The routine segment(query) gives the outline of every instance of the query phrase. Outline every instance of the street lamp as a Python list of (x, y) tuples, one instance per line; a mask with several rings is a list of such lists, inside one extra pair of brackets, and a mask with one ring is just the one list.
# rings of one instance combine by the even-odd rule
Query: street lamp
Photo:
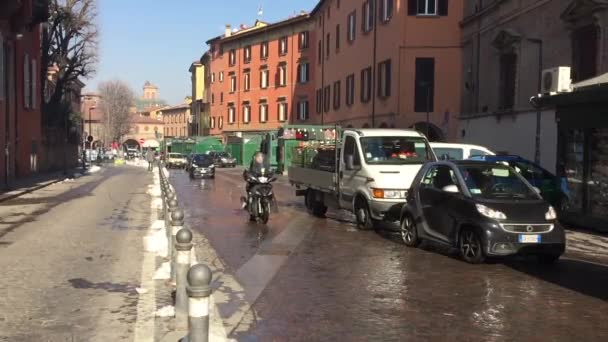
[[(92, 136), (92, 118), (91, 113), (93, 109), (96, 109), (96, 106), (93, 106), (89, 107), (89, 117), (89, 136), (93, 137)], [(92, 141), (89, 141), (89, 149), (92, 149)], [(87, 136), (87, 141), (89, 140)]]

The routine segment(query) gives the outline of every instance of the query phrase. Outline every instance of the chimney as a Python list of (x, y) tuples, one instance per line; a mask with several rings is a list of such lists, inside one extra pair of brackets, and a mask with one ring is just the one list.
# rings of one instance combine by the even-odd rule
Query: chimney
[(230, 37), (232, 33), (231, 25), (230, 24), (226, 24), (225, 29), (225, 34), (224, 36), (226, 37)]

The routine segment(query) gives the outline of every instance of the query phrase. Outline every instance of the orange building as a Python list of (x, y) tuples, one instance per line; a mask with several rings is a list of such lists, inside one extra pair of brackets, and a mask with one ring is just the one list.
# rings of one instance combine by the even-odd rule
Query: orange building
[(461, 72), (462, 68), (460, 22), (463, 15), (463, 0), (367, 0), (355, 1), (321, 0), (311, 13), (316, 39), (310, 43), (315, 47), (314, 76), (316, 105), (311, 116), (314, 122), (359, 127), (415, 127), (423, 132), (427, 132), (427, 109), (429, 140), (455, 139), (460, 107)]
[(274, 129), (284, 124), (307, 121), (314, 107), (314, 50), (313, 43), (315, 35), (308, 14), (303, 13), (292, 18), (273, 24), (258, 21), (250, 28), (242, 26), (236, 31), (227, 25), (225, 35), (208, 40), (210, 48), (210, 84), (209, 89), (210, 105), (209, 126), (211, 135), (236, 135), (247, 132), (262, 132)]

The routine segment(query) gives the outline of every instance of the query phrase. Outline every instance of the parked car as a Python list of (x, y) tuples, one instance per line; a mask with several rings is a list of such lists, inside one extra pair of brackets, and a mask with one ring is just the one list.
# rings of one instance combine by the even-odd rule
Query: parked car
[(479, 160), (497, 163), (498, 162), (507, 164), (513, 168), (525, 178), (530, 183), (535, 187), (539, 188), (544, 199), (548, 202), (560, 212), (566, 209), (569, 199), (569, 192), (567, 188), (567, 182), (563, 182), (560, 178), (533, 162), (516, 155), (497, 155), (495, 156), (476, 156), (469, 158), (472, 160)]
[(180, 153), (168, 153), (168, 155), (166, 159), (166, 163), (168, 168), (181, 168), (185, 167), (186, 163), (186, 158)]
[(128, 159), (133, 159), (139, 157), (139, 150), (135, 148), (127, 148), (126, 153)]
[(431, 142), (430, 144), (435, 154), (439, 159), (446, 160), (461, 160), (468, 159), (473, 156), (495, 155), (495, 153), (488, 149), (484, 147), (476, 145), (467, 144), (449, 143), (445, 143)]
[(407, 203), (402, 209), (399, 232), (403, 243), (411, 247), (416, 247), (423, 239), (458, 249), (463, 259), (470, 263), (482, 263), (487, 256), (504, 256), (516, 254), (535, 254), (541, 262), (550, 263), (556, 261), (565, 251), (565, 233), (558, 221), (556, 212), (522, 176), (509, 166), (492, 162), (474, 161), (440, 161), (425, 164), (414, 180), (407, 198)]
[(232, 167), (232, 168), (236, 167), (237, 160), (233, 157), (227, 152), (219, 152), (211, 151), (207, 153), (213, 158), (214, 162), (214, 164), (220, 167)]
[(211, 156), (204, 154), (197, 154), (192, 157), (192, 159), (190, 167), (189, 174), (191, 178), (203, 177), (215, 178), (215, 166), (213, 163), (213, 159)]

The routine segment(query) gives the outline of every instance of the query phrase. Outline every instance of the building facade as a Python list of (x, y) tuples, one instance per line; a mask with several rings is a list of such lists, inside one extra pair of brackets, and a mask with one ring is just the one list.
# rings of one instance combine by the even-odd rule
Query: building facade
[(453, 139), (456, 133), (460, 108), (460, 96), (457, 90), (461, 80), (461, 54), (459, 22), (462, 18), (463, 1), (425, 0), (376, 0), (354, 1), (323, 0), (312, 10), (311, 17), (315, 32), (315, 40), (310, 43), (315, 49), (314, 63), (314, 77), (316, 105), (312, 110), (311, 118), (313, 123), (332, 124), (354, 127), (395, 127), (400, 128), (415, 127), (428, 135), (431, 140)]
[(192, 63), (189, 69), (191, 76), (192, 97), (191, 110), (192, 122), (189, 127), (189, 136), (204, 136), (209, 135), (209, 95), (210, 77), (209, 73), (210, 67), (210, 58), (208, 53), (205, 53), (200, 60)]
[(41, 116), (42, 84), (40, 68), (41, 58), (41, 23), (48, 19), (48, 2), (41, 0), (5, 0), (0, 3), (0, 150), (3, 154), (0, 158), (0, 188), (8, 188), (16, 178), (26, 177), (38, 171), (39, 148), (41, 141)]
[(465, 16), (462, 22), (463, 42), (463, 52), (462, 115), (459, 136), (462, 141), (484, 145), (492, 149), (520, 155), (531, 160), (537, 160), (542, 166), (551, 171), (556, 169), (556, 149), (558, 137), (555, 109), (550, 107), (534, 108), (530, 103), (530, 98), (541, 92), (542, 86), (541, 74), (543, 70), (558, 67), (569, 67), (572, 81), (578, 82), (608, 71), (608, 2), (600, 0), (528, 0), (484, 1), (466, 1)]
[(165, 108), (161, 111), (161, 117), (164, 125), (163, 130), (164, 136), (169, 138), (176, 137), (185, 137), (189, 136), (189, 128), (192, 121), (190, 109), (190, 104), (182, 104), (176, 106)]
[(211, 135), (238, 135), (242, 133), (263, 132), (276, 129), (281, 125), (309, 120), (311, 110), (314, 106), (314, 83), (312, 79), (314, 72), (314, 49), (312, 45), (315, 34), (308, 14), (304, 13), (272, 25), (258, 20), (251, 28), (241, 26), (237, 31), (228, 26), (224, 35), (207, 41), (210, 47), (209, 96), (209, 130)]
[(131, 126), (128, 134), (122, 138), (122, 146), (134, 147), (139, 149), (148, 148), (158, 148), (161, 142), (164, 138), (163, 134), (164, 130), (164, 124), (162, 120), (152, 118), (148, 116), (144, 116), (137, 113), (131, 114), (130, 122)]

